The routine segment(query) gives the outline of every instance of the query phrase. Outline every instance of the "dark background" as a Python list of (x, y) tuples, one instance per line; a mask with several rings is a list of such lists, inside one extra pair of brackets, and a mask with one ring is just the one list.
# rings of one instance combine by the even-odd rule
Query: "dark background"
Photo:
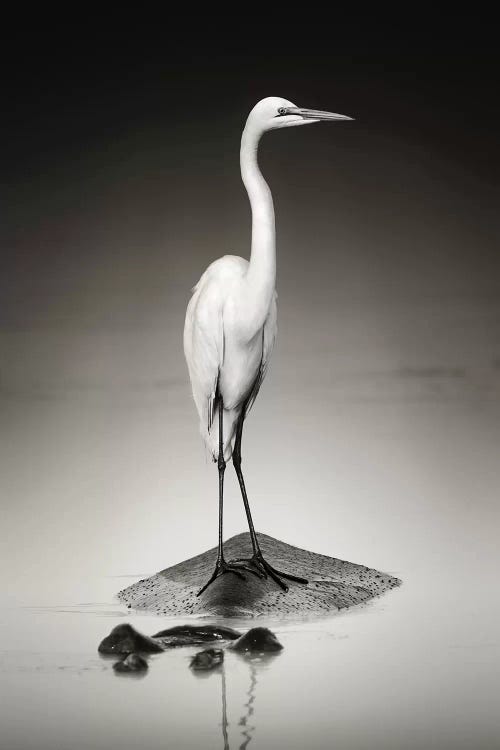
[[(355, 117), (355, 122), (284, 130), (263, 138), (260, 163), (275, 198), (278, 246), (279, 335), (272, 366), (245, 433), (246, 474), (257, 527), (294, 544), (387, 569), (418, 558), (422, 539), (451, 550), (471, 523), (481, 535), (490, 525), (499, 481), (494, 449), (500, 423), (500, 256), (498, 250), (498, 54), (489, 19), (417, 17), (382, 19), (293, 11), (272, 19), (268, 10), (234, 8), (201, 18), (193, 8), (190, 17), (144, 18), (147, 12), (111, 20), (84, 14), (11, 24), (3, 50), (2, 230), (0, 401), (7, 517), (13, 525), (6, 548), (17, 556), (20, 534), (30, 552), (19, 574), (25, 576), (49, 542), (47, 582), (61, 574), (71, 536), (73, 576), (91, 561), (97, 571), (156, 570), (213, 545), (216, 534), (216, 478), (201, 449), (182, 348), (183, 320), (190, 290), (210, 261), (228, 252), (248, 257), (250, 216), (238, 166), (239, 139), (247, 113), (261, 96), (280, 95), (301, 106), (332, 110)], [(227, 535), (246, 528), (237, 491), (228, 478)], [(169, 546), (154, 513), (168, 516)], [(130, 540), (148, 538), (131, 557)]]
[[(288, 11), (285, 20), (229, 20), (227, 15), (170, 19), (169, 25), (126, 18), (123, 26), (86, 19), (40, 19), (40, 28), (12, 27), (5, 54), (3, 185), (6, 193), (1, 290), (4, 325), (33, 325), (63, 302), (46, 273), (65, 266), (67, 296), (80, 295), (82, 281), (103, 259), (102, 245), (111, 235), (116, 246), (112, 260), (119, 265), (133, 262), (125, 246), (169, 243), (164, 253), (183, 253), (182, 243), (193, 244), (193, 238), (209, 247), (215, 231), (215, 256), (221, 252), (221, 228), (226, 224), (230, 246), (242, 242), (231, 230), (227, 215), (239, 212), (235, 225), (248, 227), (246, 200), (240, 188), (236, 162), (239, 134), (245, 115), (257, 100), (270, 94), (284, 96), (303, 106), (331, 109), (354, 116), (357, 124), (331, 131), (324, 127), (311, 134), (288, 133), (263, 148), (266, 173), (274, 182), (277, 206), (285, 215), (301, 205), (311, 208), (328, 192), (339, 212), (378, 213), (381, 192), (393, 193), (392, 208), (395, 225), (411, 200), (424, 221), (430, 221), (429, 209), (417, 204), (430, 196), (415, 197), (403, 170), (397, 169), (403, 151), (433, 177), (437, 194), (447, 191), (439, 211), (460, 214), (461, 233), (469, 226), (475, 238), (473, 273), (477, 264), (490, 283), (498, 271), (498, 253), (490, 241), (497, 215), (489, 213), (498, 173), (498, 53), (485, 21), (453, 18), (438, 26), (436, 19), (411, 18), (400, 23), (319, 16), (313, 19)], [(463, 262), (464, 248), (460, 242), (446, 261)], [(286, 186), (293, 183), (294, 207), (287, 197)], [(336, 197), (335, 178), (343, 189)], [(381, 262), (388, 250), (377, 250)]]

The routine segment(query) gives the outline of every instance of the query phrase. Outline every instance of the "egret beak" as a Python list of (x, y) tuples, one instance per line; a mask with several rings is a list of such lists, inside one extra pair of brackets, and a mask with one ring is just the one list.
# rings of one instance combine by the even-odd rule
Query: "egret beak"
[(294, 107), (285, 107), (280, 110), (280, 114), (285, 115), (295, 115), (307, 120), (330, 121), (352, 121), (354, 118), (340, 114), (330, 112)]

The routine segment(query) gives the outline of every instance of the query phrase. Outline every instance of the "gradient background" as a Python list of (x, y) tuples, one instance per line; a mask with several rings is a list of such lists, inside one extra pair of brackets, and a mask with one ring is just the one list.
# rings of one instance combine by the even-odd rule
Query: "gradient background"
[[(207, 25), (205, 37), (186, 25), (124, 36), (117, 30), (88, 38), (19, 36), (5, 88), (3, 181), (5, 214), (2, 228), (0, 408), (2, 499), (2, 578), (13, 603), (65, 592), (89, 597), (92, 575), (148, 574), (215, 545), (217, 529), (217, 476), (202, 447), (182, 349), (183, 320), (190, 289), (210, 262), (226, 252), (249, 256), (250, 214), (238, 166), (239, 138), (247, 113), (259, 98), (278, 94), (306, 107), (329, 109), (356, 117), (355, 123), (285, 130), (265, 136), (260, 163), (275, 197), (278, 239), (279, 335), (269, 374), (246, 427), (244, 469), (257, 528), (299, 546), (392, 571), (409, 580), (431, 562), (457, 590), (457, 608), (465, 570), (486, 592), (497, 571), (500, 410), (500, 257), (498, 249), (498, 57), (486, 37), (449, 34), (447, 41), (424, 32), (341, 24), (323, 29), (320, 17), (312, 25), (240, 30), (221, 41), (212, 35), (217, 19)], [(247, 529), (232, 469), (228, 473), (225, 536)]]

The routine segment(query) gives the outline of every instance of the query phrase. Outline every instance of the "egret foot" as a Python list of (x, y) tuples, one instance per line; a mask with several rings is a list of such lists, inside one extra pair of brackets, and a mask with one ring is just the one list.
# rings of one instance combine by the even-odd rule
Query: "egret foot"
[(233, 573), (245, 582), (246, 578), (242, 571), (245, 570), (261, 578), (264, 577), (261, 571), (248, 565), (235, 564), (236, 561), (227, 562), (223, 559), (217, 561), (214, 572), (208, 581), (200, 590), (196, 595), (199, 596), (219, 577), (227, 573)]
[(309, 583), (307, 579), (280, 571), (276, 569), (267, 562), (260, 551), (259, 551), (250, 558), (238, 558), (233, 561), (231, 561), (236, 563), (243, 562), (260, 572), (266, 579), (268, 575), (287, 593), (289, 587), (284, 583), (283, 578), (299, 583), (305, 584)]

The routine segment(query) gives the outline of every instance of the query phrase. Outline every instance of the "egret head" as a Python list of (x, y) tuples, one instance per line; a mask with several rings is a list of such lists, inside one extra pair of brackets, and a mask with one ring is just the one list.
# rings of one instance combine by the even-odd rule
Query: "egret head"
[(258, 102), (251, 111), (247, 120), (246, 127), (250, 128), (260, 134), (270, 130), (314, 123), (322, 121), (348, 121), (354, 119), (347, 116), (330, 112), (309, 109), (296, 106), (293, 102), (279, 97), (266, 97)]

